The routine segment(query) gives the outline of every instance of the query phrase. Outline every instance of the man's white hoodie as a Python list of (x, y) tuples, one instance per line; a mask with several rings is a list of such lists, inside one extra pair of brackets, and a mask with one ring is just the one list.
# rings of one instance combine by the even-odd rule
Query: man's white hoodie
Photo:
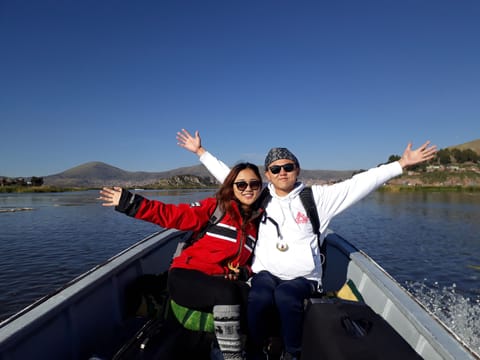
[[(317, 238), (310, 221), (302, 204), (299, 194), (305, 186), (302, 182), (297, 182), (293, 190), (286, 196), (281, 197), (276, 195), (273, 185), (269, 182), (268, 186), (272, 198), (266, 207), (266, 216), (272, 220), (261, 221), (258, 238), (254, 253), (252, 269), (255, 273), (265, 270), (284, 280), (289, 280), (300, 276), (315, 281), (320, 285), (322, 277), (322, 269)], [(366, 196), (392, 178), (402, 174), (402, 168), (398, 162), (389, 163), (358, 174), (347, 180), (331, 185), (312, 185), (312, 192), (319, 216), (320, 226), (320, 241), (323, 242), (327, 228), (332, 218)], [(199, 159), (218, 181), (222, 182), (230, 171), (229, 167), (206, 151)], [(281, 251), (277, 248), (287, 246), (287, 251)]]

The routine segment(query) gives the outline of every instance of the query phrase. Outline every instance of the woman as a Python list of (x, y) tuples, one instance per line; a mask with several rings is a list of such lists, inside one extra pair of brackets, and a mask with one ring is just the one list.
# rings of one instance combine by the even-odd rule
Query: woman
[(249, 285), (238, 279), (241, 269), (248, 266), (257, 236), (259, 212), (256, 208), (256, 201), (261, 192), (262, 184), (261, 176), (257, 166), (249, 163), (240, 163), (233, 167), (214, 198), (208, 198), (196, 203), (174, 205), (151, 200), (117, 187), (101, 189), (99, 199), (104, 201), (103, 206), (115, 206), (116, 210), (136, 218), (157, 224), (164, 228), (199, 231), (203, 229), (218, 204), (225, 214), (219, 223), (210, 228), (204, 235), (174, 259), (169, 271), (168, 288), (171, 297), (179, 305), (202, 311), (213, 312), (215, 331), (219, 347), (225, 359), (241, 359), (241, 344), (240, 315), (245, 313)]

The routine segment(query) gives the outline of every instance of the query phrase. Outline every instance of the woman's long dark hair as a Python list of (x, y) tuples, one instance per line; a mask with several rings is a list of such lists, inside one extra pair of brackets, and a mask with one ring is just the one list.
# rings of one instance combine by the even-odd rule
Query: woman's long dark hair
[[(260, 172), (257, 166), (251, 163), (246, 162), (242, 162), (234, 166), (230, 171), (219, 190), (218, 190), (216, 194), (216, 198), (221, 209), (227, 213), (234, 218), (238, 215), (232, 209), (232, 200), (236, 200), (233, 187), (236, 178), (241, 171), (245, 169), (251, 169), (255, 174), (258, 178), (258, 180), (262, 181), (262, 176), (261, 178)], [(248, 208), (239, 204), (240, 210), (243, 215), (243, 219), (248, 219), (253, 211), (252, 207), (256, 202), (249, 207)]]

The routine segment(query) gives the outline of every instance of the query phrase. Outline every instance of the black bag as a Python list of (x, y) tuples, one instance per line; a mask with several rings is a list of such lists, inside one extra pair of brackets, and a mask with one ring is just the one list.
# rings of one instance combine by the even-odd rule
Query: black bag
[(214, 340), (214, 334), (211, 333), (190, 331), (184, 328), (170, 313), (166, 319), (151, 319), (128, 341), (122, 346), (112, 358), (112, 360), (157, 360), (161, 359), (176, 360), (181, 360), (194, 358), (200, 360), (210, 360), (211, 345)]
[(306, 309), (303, 332), (302, 355), (302, 360), (320, 359), (325, 360), (374, 360), (379, 359), (398, 360), (423, 359), (415, 351), (384, 319), (365, 304), (361, 302), (355, 302), (337, 299), (313, 299)]
[(168, 271), (157, 275), (149, 274), (143, 275), (133, 281), (126, 289), (126, 301), (127, 317), (136, 318), (140, 317), (145, 320), (144, 325), (124, 342), (111, 359), (116, 360), (155, 360), (159, 359), (180, 360), (191, 358), (202, 360), (210, 360), (211, 343), (216, 339), (214, 334), (198, 331), (191, 331), (185, 328), (179, 323), (170, 310), (170, 299), (167, 288)]

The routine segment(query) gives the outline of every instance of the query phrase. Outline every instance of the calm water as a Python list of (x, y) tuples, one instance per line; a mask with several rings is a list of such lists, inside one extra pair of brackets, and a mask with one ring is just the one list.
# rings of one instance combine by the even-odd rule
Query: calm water
[[(359, 247), (364, 250), (447, 324), (479, 353), (480, 351), (480, 223), (480, 194), (440, 193), (377, 193), (373, 194), (335, 218), (330, 227)], [(144, 237), (158, 230), (157, 226), (129, 218), (109, 208), (102, 207), (96, 199), (97, 191), (52, 194), (0, 194), (0, 209), (31, 207), (32, 211), (0, 212), (0, 319), (3, 319)], [(188, 202), (210, 196), (212, 191), (159, 191), (155, 192), (145, 192), (146, 196), (168, 202)]]

